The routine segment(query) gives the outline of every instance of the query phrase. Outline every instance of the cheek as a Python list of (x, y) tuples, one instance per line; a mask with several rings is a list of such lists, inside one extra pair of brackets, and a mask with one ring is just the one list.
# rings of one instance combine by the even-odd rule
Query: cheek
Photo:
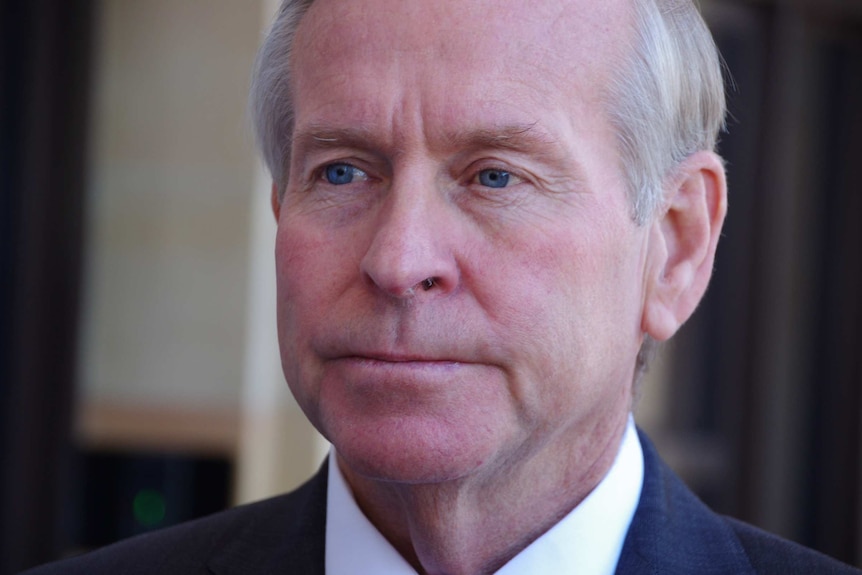
[(304, 222), (290, 222), (280, 221), (276, 241), (277, 319), (279, 346), (283, 373), (293, 396), (313, 426), (328, 439), (332, 428), (326, 424), (328, 404), (323, 401), (325, 368), (323, 361), (316, 351), (314, 344), (326, 330), (339, 323), (339, 318), (334, 316), (340, 308), (345, 290), (359, 278), (353, 271), (359, 268), (349, 257), (350, 246), (339, 240), (340, 235), (325, 232)]
[[(584, 321), (593, 315), (599, 316), (623, 276), (618, 252), (590, 230), (552, 229), (532, 237), (521, 235), (518, 244), (505, 252), (495, 245), (489, 249), (488, 258), (494, 264), (483, 266), (484, 271), (494, 274), (490, 285), (482, 280), (486, 287), (506, 302), (501, 307), (499, 299), (487, 306), (492, 314), (495, 305), (506, 311), (509, 318), (521, 316), (521, 328), (544, 333), (550, 323), (552, 328), (572, 332), (585, 327)], [(537, 321), (541, 317), (545, 322)]]
[(508, 350), (515, 359), (512, 364), (519, 376), (542, 385), (525, 388), (524, 394), (537, 394), (527, 399), (550, 409), (566, 409), (572, 397), (581, 402), (609, 391), (613, 383), (627, 384), (628, 366), (619, 359), (631, 354), (633, 366), (639, 334), (639, 287), (636, 245), (631, 233), (592, 227), (588, 230), (572, 229), (556, 229), (521, 241), (518, 248), (504, 256), (498, 254), (497, 265), (487, 267), (496, 271), (491, 284), (484, 284), (489, 293), (497, 294), (484, 304), (499, 330), (497, 342), (514, 335), (517, 345)]
[(286, 219), (279, 223), (275, 251), (279, 314), (279, 320), (288, 322), (286, 326), (295, 327), (297, 323), (309, 327), (306, 317), (327, 309), (339, 287), (349, 281), (348, 275), (356, 276), (358, 266), (351, 255), (352, 240), (342, 241), (342, 236), (317, 226), (312, 226), (301, 220), (297, 221)]
[(275, 252), (279, 330), (281, 336), (286, 336), (296, 331), (297, 324), (301, 319), (298, 315), (302, 310), (315, 309), (306, 300), (319, 292), (315, 289), (308, 289), (308, 282), (318, 282), (320, 277), (317, 268), (319, 262), (309, 256), (320, 247), (318, 243), (293, 232), (288, 226), (280, 225), (277, 235)]
[(325, 234), (312, 233), (306, 228), (282, 220), (277, 231), (275, 251), (276, 265), (278, 339), (282, 365), (285, 377), (295, 397), (312, 421), (316, 419), (308, 410), (309, 406), (314, 405), (317, 392), (316, 388), (320, 370), (319, 363), (310, 346), (316, 330), (322, 324), (322, 316), (331, 306), (336, 288), (336, 274), (345, 268), (338, 249)]

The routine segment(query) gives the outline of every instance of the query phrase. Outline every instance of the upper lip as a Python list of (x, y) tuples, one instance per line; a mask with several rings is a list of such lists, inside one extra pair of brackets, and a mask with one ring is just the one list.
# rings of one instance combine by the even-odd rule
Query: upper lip
[(473, 341), (453, 337), (453, 334), (442, 331), (436, 326), (423, 332), (421, 337), (414, 331), (395, 335), (370, 327), (363, 328), (357, 325), (335, 333), (312, 339), (310, 343), (317, 356), (323, 360), (352, 359), (396, 363), (420, 362), (431, 363), (486, 363), (488, 359), (482, 351), (482, 346)]

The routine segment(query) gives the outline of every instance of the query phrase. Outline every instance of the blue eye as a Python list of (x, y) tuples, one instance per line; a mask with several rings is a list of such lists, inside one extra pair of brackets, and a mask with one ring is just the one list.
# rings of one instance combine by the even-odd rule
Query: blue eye
[(479, 183), (484, 186), (492, 188), (504, 188), (508, 185), (510, 178), (510, 173), (503, 170), (495, 169), (486, 169), (480, 171), (478, 175)]
[(325, 167), (323, 174), (327, 182), (333, 185), (343, 185), (351, 183), (356, 179), (365, 179), (366, 175), (362, 170), (348, 164), (342, 163), (334, 163)]

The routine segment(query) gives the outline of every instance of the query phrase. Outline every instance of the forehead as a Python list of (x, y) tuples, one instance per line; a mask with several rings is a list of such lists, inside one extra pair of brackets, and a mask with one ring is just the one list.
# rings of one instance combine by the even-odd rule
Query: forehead
[(298, 124), (317, 121), (317, 117), (339, 117), (352, 124), (364, 121), (379, 126), (384, 117), (402, 132), (410, 117), (420, 117), (425, 129), (473, 121), (484, 115), (482, 121), (530, 124), (538, 120), (531, 111), (542, 109), (549, 123), (560, 124), (550, 111), (565, 109), (565, 118), (579, 124), (576, 131), (594, 130), (595, 115), (602, 110), (603, 87), (607, 84), (612, 62), (616, 60), (628, 34), (629, 0), (433, 0), (316, 0), (300, 23), (293, 51), (292, 78)]
[[(365, 53), (396, 48), (401, 50), (432, 53), (436, 56), (464, 58), (466, 48), (488, 56), (484, 46), (499, 48), (506, 44), (515, 51), (530, 47), (571, 54), (584, 49), (597, 56), (615, 44), (615, 37), (631, 10), (626, 0), (435, 0), (315, 0), (300, 26), (305, 32), (296, 43), (310, 43), (322, 56), (333, 55), (347, 46), (355, 48), (361, 45)], [(333, 31), (338, 32), (336, 37), (329, 35)]]
[(575, 74), (581, 78), (605, 71), (626, 39), (631, 10), (627, 0), (349, 0), (316, 0), (300, 23), (294, 50), (309, 56), (309, 66), (330, 61), (384, 61), (428, 59), (443, 67), (453, 64), (468, 65), (480, 62), (489, 73), (504, 67), (514, 74), (526, 65), (534, 68), (534, 75), (538, 80), (543, 73), (555, 75)]

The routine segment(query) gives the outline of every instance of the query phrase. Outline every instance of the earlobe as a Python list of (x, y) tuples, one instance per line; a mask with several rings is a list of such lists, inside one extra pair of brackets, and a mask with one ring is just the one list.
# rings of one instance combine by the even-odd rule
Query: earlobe
[(279, 220), (281, 204), (279, 196), (277, 184), (273, 180), (271, 188), (271, 206), (276, 222)]
[(726, 211), (726, 181), (722, 160), (713, 152), (701, 151), (690, 156), (679, 165), (665, 185), (666, 209), (654, 222), (651, 234), (642, 330), (657, 340), (665, 340), (671, 337), (692, 314), (705, 293), (711, 274), (717, 245)]

